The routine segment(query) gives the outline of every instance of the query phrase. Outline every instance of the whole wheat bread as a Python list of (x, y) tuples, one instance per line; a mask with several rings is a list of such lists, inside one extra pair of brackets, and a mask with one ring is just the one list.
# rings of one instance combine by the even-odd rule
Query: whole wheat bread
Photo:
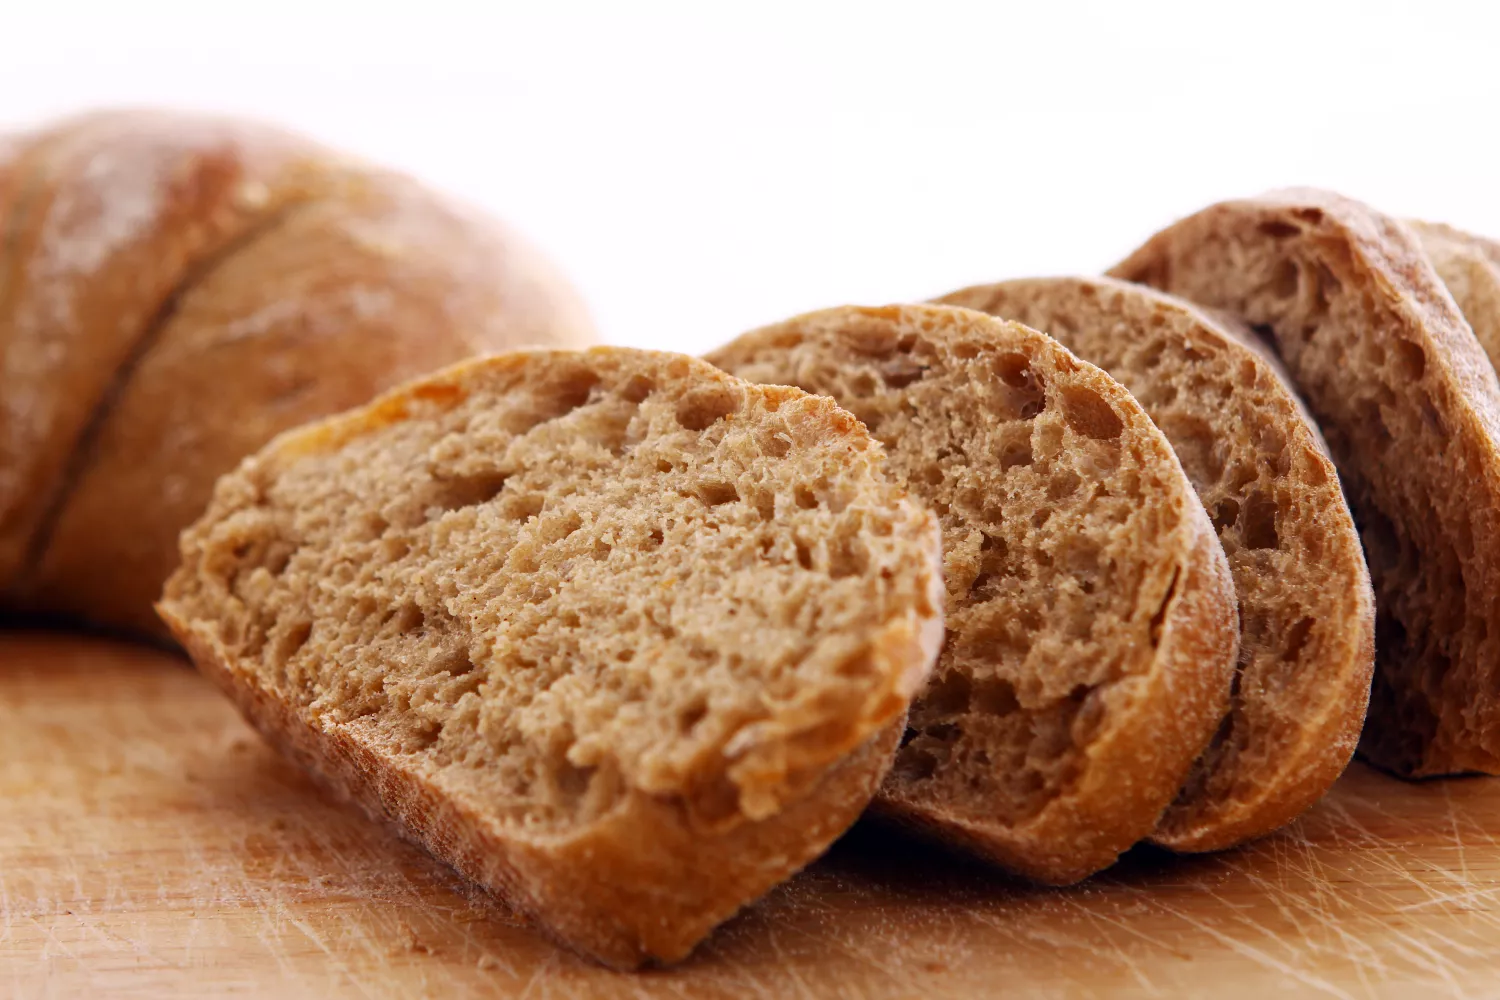
[(215, 479), (280, 431), (361, 403), (409, 378), (486, 350), (527, 345), (582, 346), (593, 338), (572, 293), (523, 241), (481, 212), (451, 202), (408, 179), (340, 156), (309, 140), (257, 123), (155, 111), (108, 111), (68, 119), (0, 144), (0, 605), (164, 637), (151, 605), (176, 561), (176, 535), (203, 510)]
[(833, 396), (862, 419), (889, 450), (891, 468), (935, 509), (943, 526), (948, 625), (946, 642), (931, 682), (912, 709), (908, 731), (875, 809), (1036, 880), (1067, 884), (1100, 869), (1152, 830), (1225, 714), (1237, 643), (1233, 588), (1223, 550), (1170, 445), (1125, 388), (1041, 333), (968, 310), (935, 305), (821, 311), (747, 334), (709, 355), (711, 361), (749, 380), (786, 383)]
[(1500, 770), (1500, 530), (1500, 386), (1485, 354), (1409, 228), (1354, 201), (1327, 192), (1299, 189), (1215, 205), (1156, 235), (1112, 272), (1238, 315), (1272, 340), (1318, 420), (1340, 471), (1361, 534), (1377, 596), (1376, 667), (1361, 753), (1387, 769), (1412, 776)]
[(393, 392), (362, 409), (281, 436), (218, 483), (209, 511), (182, 536), (182, 566), (170, 579), (159, 610), (190, 654), (270, 739), (322, 778), (532, 916), (561, 941), (617, 967), (680, 959), (715, 925), (816, 856), (859, 815), (886, 770), (910, 698), (926, 677), (942, 637), (939, 535), (934, 518), (885, 475), (880, 447), (847, 411), (794, 389), (753, 386), (685, 356), (602, 348), (584, 352), (520, 352), (462, 364)]
[(1230, 713), (1152, 837), (1157, 842), (1178, 850), (1218, 850), (1267, 833), (1289, 822), (1320, 798), (1344, 769), (1355, 749), (1365, 714), (1373, 661), (1373, 594), (1356, 531), (1321, 436), (1268, 353), (1248, 332), (1164, 293), (1107, 278), (1056, 278), (1011, 281), (961, 290), (939, 300), (1018, 321), (1048, 333), (1125, 385), (1166, 435), (1217, 528), (1235, 580), (1242, 634)]

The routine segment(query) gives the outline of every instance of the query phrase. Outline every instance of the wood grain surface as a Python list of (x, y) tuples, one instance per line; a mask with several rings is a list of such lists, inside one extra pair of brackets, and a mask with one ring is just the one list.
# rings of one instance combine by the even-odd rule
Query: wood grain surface
[(317, 789), (268, 751), (209, 686), (171, 655), (99, 640), (11, 631), (0, 641), (0, 995), (117, 997), (225, 994), (324, 997), (473, 996), (526, 998), (1130, 996), (1500, 996), (1500, 781), (1479, 778), (1407, 785), (1356, 764), (1328, 800), (1288, 832), (1235, 852), (1192, 859), (1141, 848), (1110, 872), (1068, 891), (1028, 887), (877, 829), (856, 828), (830, 855), (722, 928), (681, 968), (633, 975), (607, 972), (557, 949), (440, 865)]

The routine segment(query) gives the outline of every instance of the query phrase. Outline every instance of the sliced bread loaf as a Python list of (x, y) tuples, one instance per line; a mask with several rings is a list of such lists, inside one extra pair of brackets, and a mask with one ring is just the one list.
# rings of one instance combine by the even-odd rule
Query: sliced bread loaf
[(1376, 666), (1368, 720), (1359, 749), (1375, 763), (1405, 775), (1431, 775), (1467, 771), (1500, 771), (1500, 442), (1500, 385), (1482, 349), (1409, 228), (1356, 202), (1326, 192), (1292, 190), (1213, 206), (1155, 235), (1112, 272), (1240, 316), (1272, 340), (1323, 430), (1342, 477), (1362, 537), (1377, 597)]
[(933, 518), (885, 475), (880, 447), (847, 411), (793, 389), (751, 385), (685, 356), (602, 348), (584, 352), (519, 352), (462, 364), (388, 394), (365, 408), (281, 436), (220, 481), (206, 515), (182, 535), (183, 563), (167, 585), (159, 610), (190, 654), (270, 740), (332, 785), (535, 918), (559, 940), (615, 966), (681, 959), (711, 928), (817, 855), (859, 815), (885, 772), (910, 698), (926, 677), (942, 637), (939, 533)]
[(961, 290), (939, 301), (977, 309), (1043, 330), (1124, 384), (1167, 436), (1212, 519), (1228, 558), (1239, 602), (1241, 639), (1230, 713), (1152, 837), (1177, 850), (1217, 850), (1283, 826), (1319, 799), (1346, 767), (1364, 722), (1373, 661), (1373, 596), (1357, 533), (1321, 437), (1269, 354), (1248, 332), (1164, 293), (1106, 278), (1056, 278), (1012, 281)]
[(1036, 880), (1067, 884), (1102, 868), (1152, 830), (1225, 714), (1237, 643), (1233, 584), (1214, 530), (1166, 439), (1122, 386), (1034, 329), (941, 305), (846, 309), (815, 313), (745, 335), (708, 356), (715, 363), (750, 380), (785, 383), (833, 396), (859, 416), (888, 448), (891, 468), (935, 509), (943, 526), (948, 635), (932, 680), (913, 708), (898, 760), (877, 798), (877, 810)]

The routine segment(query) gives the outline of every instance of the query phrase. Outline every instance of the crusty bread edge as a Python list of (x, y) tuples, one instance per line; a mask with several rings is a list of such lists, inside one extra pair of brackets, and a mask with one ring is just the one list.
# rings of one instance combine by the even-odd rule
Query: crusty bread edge
[[(1363, 582), (1354, 598), (1355, 614), (1343, 624), (1337, 651), (1328, 658), (1343, 669), (1329, 684), (1338, 684), (1338, 697), (1329, 696), (1305, 722), (1295, 746), (1278, 760), (1277, 781), (1260, 783), (1253, 797), (1219, 801), (1195, 810), (1189, 822), (1174, 804), (1165, 812), (1150, 840), (1178, 852), (1215, 852), (1275, 831), (1317, 802), (1347, 766), (1354, 753), (1364, 721), (1374, 654), (1374, 599), (1358, 533), (1348, 514), (1337, 527), (1356, 563), (1340, 575)], [(1280, 386), (1297, 419), (1288, 423), (1289, 442), (1309, 446), (1322, 457), (1329, 488), (1339, 493), (1339, 502), (1345, 505), (1338, 475), (1325, 440), (1279, 357), (1241, 319), (1150, 287), (1109, 277), (1061, 276), (1049, 278), (1028, 278), (966, 287), (934, 301), (968, 306), (972, 301), (993, 301), (997, 291), (1035, 284), (1075, 283), (1135, 296), (1180, 314), (1226, 350), (1250, 355)]]
[[(854, 742), (806, 783), (805, 789), (773, 816), (716, 830), (695, 829), (681, 800), (630, 790), (615, 809), (577, 834), (531, 839), (509, 835), (472, 803), (449, 797), (423, 769), (383, 758), (360, 743), (345, 725), (304, 716), (247, 672), (237, 670), (218, 636), (179, 613), (168, 589), (155, 609), (202, 673), (223, 690), (267, 741), (337, 794), (377, 819), (393, 821), (398, 832), (527, 915), (553, 939), (618, 969), (680, 961), (715, 926), (817, 857), (859, 817), (887, 772), (905, 724), (905, 708), (935, 661), (943, 639), (940, 535), (929, 514), (927, 615), (915, 609), (886, 623), (870, 639), (871, 659), (889, 684), (865, 702), (869, 715), (847, 731)], [(469, 359), (386, 393), (367, 406), (283, 433), (240, 466), (322, 452), (429, 407), (448, 409), (463, 398), (463, 375), (481, 365), (519, 365), (526, 355), (573, 352), (540, 349)], [(723, 378), (731, 377), (696, 359), (690, 359)]]
[[(1126, 708), (1133, 725), (1108, 727), (1088, 747), (1088, 761), (1078, 781), (1055, 797), (1034, 817), (1012, 828), (1008, 843), (990, 836), (985, 825), (949, 815), (939, 822), (900, 801), (878, 795), (871, 812), (941, 843), (955, 844), (1031, 880), (1051, 885), (1071, 885), (1111, 865), (1120, 854), (1151, 833), (1157, 817), (1166, 809), (1223, 718), (1239, 637), (1234, 591), (1224, 553), (1201, 506), (1193, 515), (1191, 545), (1181, 565), (1182, 578), (1163, 621), (1156, 663), (1150, 672), (1115, 683), (1107, 715), (1121, 710), (1121, 699), (1133, 706), (1156, 705), (1148, 714), (1161, 725), (1142, 726), (1137, 708)], [(1143, 801), (1150, 804), (1150, 818), (1143, 823), (1137, 820)], [(1144, 752), (1161, 762), (1151, 767), (1141, 767)]]

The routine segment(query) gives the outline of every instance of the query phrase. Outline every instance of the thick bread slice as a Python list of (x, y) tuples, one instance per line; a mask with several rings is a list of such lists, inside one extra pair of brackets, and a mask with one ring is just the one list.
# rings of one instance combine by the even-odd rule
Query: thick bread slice
[(859, 416), (888, 447), (891, 468), (936, 509), (943, 526), (949, 633), (933, 679), (913, 708), (904, 744), (875, 805), (879, 811), (1039, 881), (1068, 884), (1102, 868), (1153, 829), (1226, 712), (1237, 641), (1233, 588), (1223, 550), (1169, 443), (1123, 387), (1037, 331), (966, 310), (934, 305), (821, 311), (747, 334), (709, 356), (719, 366), (755, 381), (787, 383), (835, 397)]
[(1268, 353), (1249, 333), (1164, 293), (1106, 278), (1057, 278), (1012, 281), (965, 289), (939, 301), (982, 310), (1045, 331), (1125, 385), (1167, 437), (1215, 524), (1233, 574), (1239, 602), (1241, 641), (1230, 714), (1152, 837), (1176, 850), (1218, 850), (1269, 832), (1292, 820), (1320, 798), (1348, 764), (1364, 720), (1373, 663), (1373, 592), (1355, 528), (1321, 436)]
[(1410, 229), (1350, 199), (1304, 188), (1213, 206), (1160, 232), (1113, 271), (1116, 276), (1149, 284), (1242, 317), (1272, 338), (1328, 440), (1362, 536), (1377, 597), (1376, 669), (1361, 752), (1386, 769), (1410, 775), (1500, 770), (1500, 431), (1500, 385), (1483, 351)]
[[(144, 634), (167, 635), (151, 606), (177, 561), (177, 534), (204, 510), (216, 479), (283, 430), (369, 401), (394, 385), (474, 354), (529, 345), (584, 346), (592, 340), (588, 320), (565, 285), (523, 241), (486, 215), (446, 201), (407, 178), (365, 169), (314, 201), (303, 202), (185, 286), (76, 458), (70, 491), (43, 524), (17, 591), (22, 604)], [(121, 509), (133, 512), (131, 531), (117, 530)]]
[(283, 435), (219, 482), (207, 514), (182, 536), (183, 565), (170, 579), (159, 610), (205, 673), (217, 680), (271, 740), (372, 812), (389, 816), (438, 856), (531, 914), (561, 941), (616, 966), (681, 959), (711, 928), (821, 852), (859, 813), (883, 775), (910, 697), (925, 679), (942, 638), (939, 533), (934, 519), (885, 475), (880, 447), (847, 411), (793, 389), (749, 385), (686, 356), (602, 348), (584, 352), (520, 352), (461, 364), (337, 418)]
[(0, 582), (15, 579), (39, 526), (67, 488), (69, 461), (117, 375), (170, 303), (173, 291), (196, 266), (321, 181), (312, 159), (322, 154), (316, 146), (271, 128), (207, 118), (144, 112), (89, 114), (30, 137), (18, 162), (14, 205), (1, 224), (6, 230), (0, 303)]
[(1410, 222), (1431, 262), (1469, 323), (1492, 365), (1500, 370), (1500, 243), (1438, 223)]

